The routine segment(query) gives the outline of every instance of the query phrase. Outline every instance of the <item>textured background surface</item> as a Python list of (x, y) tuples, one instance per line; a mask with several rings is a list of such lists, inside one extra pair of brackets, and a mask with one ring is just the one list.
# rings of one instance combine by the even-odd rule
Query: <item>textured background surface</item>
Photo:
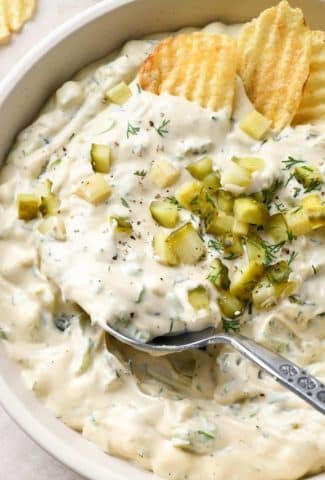
[[(0, 447), (1, 457), (0, 480), (83, 480), (80, 476), (72, 472), (55, 460), (42, 450), (19, 429), (0, 407)], [(32, 21), (26, 24), (24, 28), (8, 45), (0, 46), (0, 89), (2, 79), (19, 58), (49, 32), (69, 18), (75, 15), (84, 9), (99, 2), (101, 0), (38, 0), (38, 10)]]

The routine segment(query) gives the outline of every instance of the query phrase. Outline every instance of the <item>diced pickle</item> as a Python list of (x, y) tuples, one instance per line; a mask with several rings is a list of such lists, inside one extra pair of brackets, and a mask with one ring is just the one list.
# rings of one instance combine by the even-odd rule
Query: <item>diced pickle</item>
[(262, 243), (261, 239), (258, 235), (252, 234), (250, 234), (247, 239), (246, 242), (246, 249), (249, 262), (255, 262), (263, 264), (265, 260), (265, 250)]
[(32, 194), (25, 194), (21, 193), (23, 194), (18, 194), (17, 198), (18, 218), (26, 221), (31, 220), (37, 217), (38, 215), (40, 204), (40, 199), (36, 195)]
[(110, 170), (111, 158), (111, 154), (110, 147), (106, 145), (100, 144), (92, 144), (91, 149), (91, 164), (95, 172), (104, 174), (109, 172)]
[(163, 200), (161, 201), (152, 201), (150, 205), (150, 211), (152, 216), (157, 223), (162, 226), (168, 228), (172, 228), (176, 226), (179, 219), (178, 207), (167, 200)]
[(230, 192), (220, 189), (217, 194), (216, 201), (217, 208), (227, 214), (232, 215), (233, 213), (234, 198)]
[(218, 300), (218, 304), (222, 314), (226, 317), (231, 318), (235, 318), (239, 316), (243, 313), (245, 308), (245, 304), (239, 299), (232, 295), (226, 291), (221, 291)]
[(119, 233), (131, 234), (133, 230), (132, 225), (132, 223), (125, 217), (115, 216), (111, 216), (109, 219), (110, 223), (116, 223), (116, 227), (115, 230), (118, 234)]
[(295, 168), (294, 173), (296, 180), (306, 188), (311, 189), (318, 186), (323, 182), (323, 176), (321, 172), (317, 167), (309, 165), (304, 165)]
[(241, 240), (239, 236), (230, 234), (229, 235), (225, 235), (222, 239), (222, 244), (225, 254), (231, 258), (236, 258), (242, 255), (243, 253), (243, 248)]
[(267, 268), (266, 273), (269, 280), (273, 283), (280, 283), (287, 282), (291, 271), (290, 267), (286, 261), (282, 260), (272, 265)]
[(101, 174), (97, 173), (93, 175), (82, 181), (80, 186), (76, 192), (77, 195), (90, 203), (96, 205), (105, 201), (108, 199), (112, 192), (111, 188), (105, 180)]
[(126, 84), (125, 82), (121, 82), (107, 91), (105, 95), (110, 101), (114, 103), (119, 105), (123, 105), (132, 95), (132, 93), (130, 89)]
[(217, 213), (213, 213), (215, 214), (207, 220), (206, 227), (207, 233), (215, 235), (225, 235), (231, 233), (233, 228), (234, 219), (233, 217), (222, 212)]
[(239, 198), (235, 199), (234, 206), (234, 215), (236, 219), (242, 222), (257, 225), (264, 225), (267, 223), (269, 216), (268, 211), (264, 204), (261, 203), (250, 197), (246, 197), (244, 198)]
[(64, 222), (62, 218), (58, 215), (54, 215), (46, 218), (40, 222), (38, 226), (38, 230), (41, 234), (50, 236), (58, 240), (62, 241), (66, 240), (66, 230)]
[(202, 189), (202, 183), (198, 181), (191, 181), (184, 184), (176, 193), (176, 198), (181, 206), (191, 211), (197, 204), (199, 200)]
[(221, 289), (227, 290), (229, 287), (230, 283), (228, 269), (221, 261), (220, 259), (215, 259), (211, 264), (209, 270), (208, 276), (207, 277), (209, 280), (216, 288)]
[(172, 252), (174, 253), (181, 263), (188, 264), (195, 264), (203, 257), (206, 252), (206, 249), (204, 243), (195, 229), (191, 223), (187, 223), (176, 230), (169, 234), (166, 241)]
[(250, 172), (252, 173), (254, 172), (263, 170), (263, 169), (265, 165), (264, 160), (258, 157), (243, 157), (237, 158), (239, 157), (233, 157), (233, 161), (238, 165), (244, 168)]
[(255, 287), (252, 293), (252, 300), (254, 307), (260, 310), (266, 310), (274, 306), (277, 302), (277, 298), (274, 286), (266, 277), (260, 281), (258, 283)]
[(312, 225), (307, 214), (304, 209), (300, 206), (301, 207), (296, 207), (290, 210), (284, 214), (285, 219), (289, 232), (296, 236), (303, 235), (312, 232)]
[(59, 211), (60, 205), (61, 203), (59, 199), (55, 194), (51, 193), (46, 196), (41, 198), (40, 212), (45, 216), (56, 215)]
[(230, 287), (230, 293), (235, 296), (242, 299), (247, 299), (254, 288), (257, 282), (264, 272), (264, 268), (262, 264), (255, 261), (251, 262), (245, 267), (236, 271), (233, 276)]
[(178, 179), (180, 175), (180, 171), (175, 167), (168, 160), (160, 159), (155, 161), (152, 165), (147, 177), (150, 181), (160, 188), (165, 188), (170, 186), (174, 184)]
[(153, 239), (153, 248), (154, 254), (159, 262), (165, 265), (171, 266), (175, 266), (179, 264), (179, 261), (177, 257), (173, 252), (169, 246), (166, 241), (169, 234), (161, 233), (157, 233)]
[(211, 174), (212, 170), (212, 159), (209, 157), (204, 157), (198, 161), (190, 163), (186, 168), (193, 177), (199, 180), (203, 180), (207, 175)]
[(250, 185), (251, 181), (251, 172), (241, 166), (231, 161), (227, 164), (226, 164), (221, 174), (221, 181), (223, 185), (231, 184), (233, 185), (237, 185), (241, 187), (246, 187)]
[(220, 174), (218, 171), (214, 171), (205, 177), (202, 182), (204, 187), (206, 190), (210, 195), (216, 193), (220, 187)]
[(242, 119), (239, 125), (240, 129), (254, 139), (259, 140), (265, 136), (270, 127), (272, 122), (268, 119), (258, 112), (254, 110), (249, 114)]
[(272, 215), (269, 219), (269, 221), (267, 225), (266, 231), (272, 238), (272, 239), (275, 243), (279, 243), (288, 241), (288, 227), (286, 223), (285, 218), (282, 213), (277, 213), (279, 214)]
[(188, 298), (189, 302), (195, 310), (208, 309), (209, 309), (209, 293), (203, 286), (199, 286), (189, 291), (188, 292)]
[(244, 223), (236, 219), (234, 219), (233, 228), (233, 230), (232, 230), (235, 235), (244, 236), (246, 236), (248, 233), (249, 229), (249, 225), (248, 223)]
[(307, 214), (311, 224), (313, 230), (324, 227), (325, 225), (325, 207), (319, 194), (312, 194), (302, 198), (301, 202), (300, 202), (303, 209)]
[(292, 295), (296, 292), (297, 288), (297, 286), (296, 282), (292, 281), (289, 281), (281, 283), (276, 284), (276, 283), (273, 284), (277, 298), (281, 298), (286, 297)]

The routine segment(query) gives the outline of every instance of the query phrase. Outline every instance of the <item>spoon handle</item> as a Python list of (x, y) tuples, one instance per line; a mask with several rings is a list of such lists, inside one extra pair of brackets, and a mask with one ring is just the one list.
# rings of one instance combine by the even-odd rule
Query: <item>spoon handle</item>
[(278, 354), (272, 352), (251, 340), (240, 335), (227, 335), (230, 344), (245, 356), (259, 366), (273, 377), (280, 383), (307, 402), (323, 414), (325, 414), (325, 385), (307, 372), (306, 370), (302, 369), (292, 362)]

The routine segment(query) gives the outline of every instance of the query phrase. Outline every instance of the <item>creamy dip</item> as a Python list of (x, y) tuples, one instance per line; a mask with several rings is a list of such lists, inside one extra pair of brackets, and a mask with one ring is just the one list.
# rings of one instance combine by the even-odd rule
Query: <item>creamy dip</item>
[[(58, 418), (109, 453), (130, 459), (164, 477), (175, 480), (231, 479), (236, 480), (288, 480), (325, 469), (325, 418), (279, 385), (236, 352), (225, 347), (155, 358), (122, 345), (105, 335), (105, 325), (109, 323), (143, 340), (165, 333), (198, 329), (222, 323), (216, 291), (206, 277), (208, 265), (217, 253), (209, 236), (205, 237), (207, 256), (197, 264), (172, 268), (159, 264), (152, 251), (152, 237), (158, 229), (149, 212), (149, 204), (157, 195), (174, 198), (177, 188), (192, 177), (184, 167), (206, 154), (213, 158), (214, 167), (222, 171), (233, 156), (257, 156), (264, 159), (266, 168), (254, 174), (246, 193), (259, 192), (270, 187), (279, 176), (285, 183), (277, 198), (278, 210), (299, 195), (297, 183), (289, 180), (283, 163), (288, 157), (301, 158), (325, 172), (325, 125), (289, 127), (277, 135), (271, 134), (263, 141), (254, 141), (239, 129), (239, 120), (253, 109), (238, 79), (235, 110), (231, 119), (224, 111), (212, 112), (184, 99), (167, 95), (156, 96), (140, 90), (136, 77), (139, 67), (158, 38), (128, 42), (121, 52), (85, 69), (56, 92), (34, 123), (20, 134), (0, 174), (0, 310), (0, 335), (11, 357), (20, 362), (26, 384)], [(283, 299), (270, 311), (244, 315), (241, 331), (270, 348), (283, 354), (325, 381), (325, 278), (324, 235), (319, 232), (293, 240), (282, 256), (293, 261), (291, 277), (299, 287), (294, 297)], [(61, 200), (60, 210), (67, 232), (65, 242), (40, 235), (36, 227), (38, 220), (26, 222), (17, 219), (16, 194), (34, 192), (44, 178), (53, 181), (53, 191)], [(93, 173), (89, 155), (91, 143), (110, 145), (112, 153), (112, 168), (105, 178), (112, 188), (112, 196), (96, 207), (74, 194), (83, 180)], [(165, 158), (181, 172), (178, 181), (170, 187), (158, 190), (146, 175), (156, 158)], [(121, 81), (131, 82), (132, 97), (121, 107), (105, 101), (104, 92)], [(210, 310), (195, 310), (188, 301), (188, 291), (203, 285), (210, 293)], [(133, 222), (133, 238), (117, 238), (109, 216), (129, 217)], [(204, 31), (237, 34), (238, 28), (214, 23)], [(197, 224), (198, 219), (182, 208), (179, 213), (182, 222)], [(239, 193), (233, 185), (222, 185), (235, 194)], [(225, 259), (231, 273), (235, 261)]]

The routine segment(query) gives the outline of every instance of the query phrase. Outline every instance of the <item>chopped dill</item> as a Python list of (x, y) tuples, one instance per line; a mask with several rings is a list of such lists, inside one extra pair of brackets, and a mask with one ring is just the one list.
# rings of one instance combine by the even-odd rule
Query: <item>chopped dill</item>
[(158, 128), (155, 128), (155, 129), (160, 136), (163, 137), (170, 132), (168, 128), (170, 123), (170, 120), (164, 119)]
[(132, 135), (137, 135), (139, 132), (140, 131), (140, 127), (136, 127), (134, 126), (128, 122), (127, 131), (127, 138), (128, 138)]
[(292, 253), (291, 251), (288, 261), (288, 266), (292, 266), (291, 265), (296, 258), (297, 258), (298, 254), (297, 252), (293, 251)]
[(121, 197), (120, 199), (123, 206), (127, 207), (125, 208), (130, 208), (129, 204), (128, 203), (125, 199), (126, 198)]
[(263, 191), (264, 201), (268, 206), (270, 205), (274, 198), (281, 188), (282, 188), (283, 184), (282, 180), (278, 179), (276, 179), (274, 183), (271, 185), (270, 189), (266, 190)]
[(223, 248), (221, 242), (218, 240), (209, 240), (208, 244), (208, 248), (211, 248), (217, 251), (219, 251), (223, 250)]
[(300, 159), (296, 159), (290, 156), (289, 156), (287, 160), (282, 161), (283, 165), (284, 163), (284, 168), (281, 170), (289, 170), (294, 166), (305, 163), (305, 161)]
[(172, 204), (177, 206), (177, 207), (179, 211), (182, 207), (181, 205), (176, 198), (177, 197), (171, 196), (166, 198), (172, 203)]
[(136, 176), (138, 176), (144, 178), (146, 176), (147, 172), (146, 170), (138, 170), (132, 173)]

